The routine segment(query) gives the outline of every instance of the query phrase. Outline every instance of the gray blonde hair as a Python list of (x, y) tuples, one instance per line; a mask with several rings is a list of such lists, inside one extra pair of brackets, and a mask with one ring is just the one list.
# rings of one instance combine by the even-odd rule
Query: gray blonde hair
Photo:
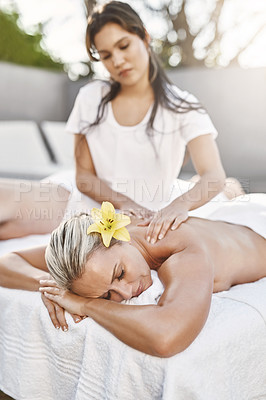
[(104, 248), (101, 238), (101, 235), (97, 233), (91, 233), (87, 236), (87, 228), (94, 222), (89, 214), (83, 213), (74, 216), (68, 220), (61, 223), (52, 233), (51, 238), (46, 250), (45, 255), (46, 262), (50, 273), (59, 286), (65, 289), (70, 289), (73, 281), (79, 278), (84, 271), (86, 262), (96, 249)]

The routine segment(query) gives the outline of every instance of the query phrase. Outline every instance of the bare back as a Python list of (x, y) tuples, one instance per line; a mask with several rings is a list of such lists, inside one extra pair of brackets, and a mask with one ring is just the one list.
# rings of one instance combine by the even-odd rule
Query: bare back
[(214, 277), (214, 292), (228, 290), (232, 285), (250, 282), (260, 279), (266, 275), (266, 240), (262, 237), (247, 227), (242, 226), (219, 221), (212, 221), (199, 218), (191, 217), (176, 230), (168, 232), (165, 238), (153, 245), (149, 244), (145, 239), (145, 229), (138, 227), (131, 229), (131, 234), (140, 245), (148, 263), (151, 269), (158, 269), (163, 262), (174, 253), (181, 252), (188, 247), (202, 247), (210, 259), (213, 266)]

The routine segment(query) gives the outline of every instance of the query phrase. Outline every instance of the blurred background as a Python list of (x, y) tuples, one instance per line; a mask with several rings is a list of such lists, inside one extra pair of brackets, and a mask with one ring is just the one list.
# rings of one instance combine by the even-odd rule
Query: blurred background
[[(160, 58), (171, 80), (181, 88), (192, 92), (207, 109), (219, 133), (217, 141), (227, 175), (236, 177), (240, 180), (246, 192), (266, 192), (266, 0), (128, 0), (141, 17), (153, 39), (152, 46)], [(73, 166), (72, 151), (72, 136), (65, 133), (64, 128), (79, 88), (95, 77), (107, 77), (107, 73), (100, 63), (93, 64), (89, 62), (85, 47), (85, 33), (87, 16), (95, 4), (101, 4), (105, 1), (75, 0), (0, 0), (0, 177), (7, 177), (39, 179), (53, 172)], [(189, 163), (182, 169), (182, 178), (193, 175), (193, 166)]]

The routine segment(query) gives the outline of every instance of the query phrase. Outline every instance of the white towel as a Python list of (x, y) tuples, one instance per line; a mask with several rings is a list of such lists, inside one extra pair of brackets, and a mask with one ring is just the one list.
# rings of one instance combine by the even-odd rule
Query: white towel
[(200, 334), (187, 350), (169, 359), (165, 379), (164, 399), (193, 400), (266, 400), (266, 394), (266, 278), (255, 283), (245, 284), (232, 288), (228, 291), (214, 294), (210, 312), (207, 322)]
[(243, 195), (238, 197), (230, 201), (224, 202), (214, 211), (208, 215), (208, 219), (212, 220), (221, 221), (242, 225), (248, 227), (266, 239), (266, 194), (262, 194), (252, 193), (253, 194)]
[[(266, 399), (266, 278), (255, 283), (240, 285), (228, 291), (213, 295), (212, 305), (208, 321), (200, 334), (187, 350), (168, 359), (162, 359), (144, 354), (129, 347), (118, 340), (110, 333), (89, 318), (76, 325), (68, 314), (69, 332), (57, 331), (53, 326), (38, 293), (0, 288), (0, 388), (15, 399), (36, 400), (133, 400), (137, 399), (154, 400), (158, 399), (174, 400), (239, 400)], [(154, 299), (162, 292), (162, 285), (154, 273), (154, 284), (145, 292), (145, 298), (134, 299), (134, 303), (154, 303)]]
[[(165, 360), (150, 357), (123, 344), (110, 333), (89, 318), (76, 325), (68, 314), (67, 319), (69, 326), (69, 332), (57, 331), (52, 325), (47, 312), (41, 301), (39, 293), (0, 288), (0, 304), (1, 308), (0, 323), (0, 388), (16, 399), (38, 400), (97, 399), (158, 399), (162, 397)], [(162, 292), (163, 288), (156, 274), (153, 272), (154, 284), (138, 298), (131, 300), (136, 304), (144, 302), (149, 304), (155, 302), (155, 298)]]

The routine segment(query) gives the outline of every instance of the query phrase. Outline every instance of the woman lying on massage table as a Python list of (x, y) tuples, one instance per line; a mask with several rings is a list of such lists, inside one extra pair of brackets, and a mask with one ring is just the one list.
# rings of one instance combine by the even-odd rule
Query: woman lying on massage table
[[(129, 217), (114, 213), (111, 203), (103, 203), (102, 210), (92, 210), (92, 217), (86, 214), (75, 216), (60, 225), (53, 233), (46, 251), (46, 260), (50, 273), (54, 280), (43, 280), (41, 290), (43, 296), (71, 313), (92, 318), (126, 344), (145, 353), (162, 357), (169, 357), (187, 348), (197, 336), (203, 327), (207, 318), (213, 292), (227, 290), (233, 285), (254, 281), (266, 276), (266, 240), (250, 228), (220, 221), (214, 221), (191, 217), (176, 230), (168, 232), (165, 238), (152, 245), (145, 238), (146, 228), (130, 224), (128, 231), (125, 227), (129, 222)], [(25, 250), (1, 258), (0, 269), (2, 286), (35, 290), (39, 285), (40, 272), (32, 266), (45, 269), (44, 249)], [(164, 286), (164, 291), (157, 305), (136, 305), (118, 304), (122, 301), (139, 295), (152, 285), (151, 269), (156, 270)], [(243, 215), (251, 205), (246, 202)], [(130, 241), (126, 243), (116, 239), (128, 240), (130, 231)]]

